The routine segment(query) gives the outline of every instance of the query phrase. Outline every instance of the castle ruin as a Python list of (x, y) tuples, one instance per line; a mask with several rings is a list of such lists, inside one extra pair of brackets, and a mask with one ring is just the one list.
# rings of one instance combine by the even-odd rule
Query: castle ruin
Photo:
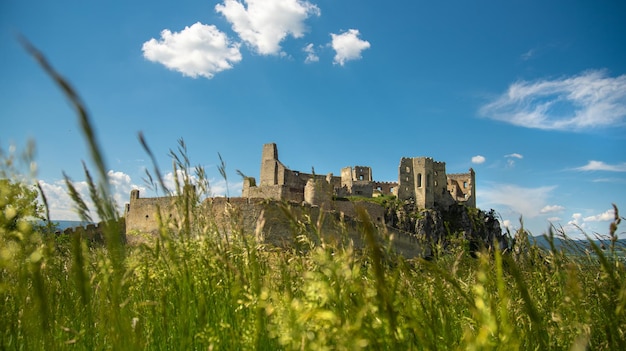
[(328, 206), (332, 198), (341, 198), (350, 196), (365, 197), (392, 195), (403, 201), (413, 201), (417, 207), (425, 209), (446, 208), (453, 204), (458, 203), (471, 207), (476, 207), (475, 184), (475, 172), (470, 168), (468, 173), (446, 175), (445, 162), (439, 162), (427, 157), (402, 158), (399, 165), (398, 182), (382, 182), (373, 180), (371, 168), (366, 166), (344, 167), (341, 171), (341, 176), (335, 176), (331, 173), (324, 175), (311, 174), (288, 169), (279, 161), (276, 143), (268, 143), (263, 146), (260, 175), (258, 186), (254, 177), (245, 177), (241, 197), (248, 198), (262, 198), (305, 203), (316, 206)]
[[(318, 208), (323, 211), (334, 211), (349, 217), (355, 217), (356, 213), (353, 205), (348, 201), (333, 201), (349, 197), (370, 198), (380, 196), (393, 195), (405, 203), (410, 203), (421, 209), (446, 209), (455, 204), (462, 204), (468, 207), (475, 207), (475, 172), (470, 168), (468, 173), (446, 175), (445, 162), (438, 162), (426, 157), (401, 158), (398, 172), (398, 182), (383, 182), (373, 180), (371, 167), (364, 166), (344, 167), (340, 176), (307, 173), (288, 169), (279, 159), (276, 143), (268, 143), (263, 146), (259, 183), (252, 177), (244, 178), (241, 198), (213, 198), (207, 199), (215, 215), (219, 216), (228, 202), (241, 208), (251, 218), (249, 222), (254, 223), (253, 214), (260, 213), (260, 200), (268, 199), (302, 204)], [(161, 220), (166, 221), (177, 216), (175, 198), (169, 197), (140, 198), (139, 190), (131, 190), (130, 200), (125, 209), (126, 231), (156, 232), (159, 227), (157, 214), (161, 215)], [(373, 220), (377, 223), (384, 223), (384, 209), (380, 206), (370, 206), (367, 210)]]

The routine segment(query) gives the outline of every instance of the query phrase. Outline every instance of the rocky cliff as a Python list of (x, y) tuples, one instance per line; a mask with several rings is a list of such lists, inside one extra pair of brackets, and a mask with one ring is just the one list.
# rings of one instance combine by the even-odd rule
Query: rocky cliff
[(420, 209), (411, 202), (397, 203), (386, 206), (385, 221), (388, 226), (413, 235), (420, 241), (428, 245), (441, 245), (445, 247), (451, 245), (454, 239), (462, 238), (467, 242), (472, 253), (484, 247), (492, 247), (496, 241), (501, 249), (508, 248), (508, 238), (502, 231), (500, 223), (493, 210), (488, 212), (458, 204), (451, 205), (447, 208), (433, 209)]

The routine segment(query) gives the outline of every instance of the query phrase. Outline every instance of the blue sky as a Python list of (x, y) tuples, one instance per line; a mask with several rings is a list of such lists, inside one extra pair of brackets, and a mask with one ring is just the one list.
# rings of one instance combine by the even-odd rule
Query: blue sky
[(89, 160), (75, 114), (65, 98), (21, 46), (15, 36), (20, 33), (42, 51), (54, 67), (76, 88), (89, 108), (110, 173), (114, 196), (122, 206), (132, 188), (145, 189), (143, 169), (152, 167), (137, 139), (142, 131), (165, 173), (171, 169), (168, 154), (182, 137), (187, 144), (192, 162), (206, 167), (214, 195), (225, 195), (226, 185), (217, 172), (218, 151), (226, 162), (230, 195), (240, 195), (241, 185), (235, 170), (258, 178), (262, 144), (276, 141), (280, 160), (293, 170), (338, 174), (343, 166), (370, 165), (376, 180), (395, 181), (401, 157), (429, 156), (446, 163), (447, 173), (465, 172), (472, 166), (477, 174), (477, 203), (483, 209), (496, 209), (505, 224), (517, 229), (520, 215), (533, 234), (542, 234), (552, 222), (576, 237), (579, 227), (590, 233), (607, 234), (613, 203), (626, 212), (626, 20), (626, 3), (614, 1), (398, 1), (393, 3), (337, 0), (113, 1), (99, 2), (77, 1), (7, 0), (0, 4), (0, 147), (7, 152), (12, 144), (22, 150), (30, 138), (36, 142), (38, 173), (56, 219), (76, 219), (61, 180), (64, 171), (84, 190), (81, 160)]

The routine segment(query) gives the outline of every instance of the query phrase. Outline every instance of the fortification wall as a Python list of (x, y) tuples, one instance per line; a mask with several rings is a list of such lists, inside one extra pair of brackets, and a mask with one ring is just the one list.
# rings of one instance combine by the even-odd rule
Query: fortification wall
[[(399, 182), (398, 189), (398, 199), (404, 201), (411, 199), (416, 199), (416, 188), (418, 188), (416, 181), (417, 181), (413, 165), (413, 159), (403, 157), (400, 161), (398, 178)], [(420, 177), (420, 188), (422, 181)]]
[(175, 198), (171, 197), (140, 198), (138, 189), (131, 191), (130, 202), (126, 206), (124, 217), (126, 218), (126, 232), (136, 231), (150, 233), (158, 231), (157, 211), (159, 211), (163, 220), (169, 219), (177, 213), (174, 202)]
[(373, 184), (374, 194), (378, 193), (382, 195), (393, 195), (397, 196), (398, 194), (398, 183), (396, 182), (379, 182), (375, 181), (371, 183)]
[(476, 207), (475, 182), (475, 173), (471, 167), (468, 173), (448, 174), (448, 185), (447, 187), (448, 191), (456, 202), (465, 204), (467, 206), (472, 207)]
[[(82, 239), (93, 243), (102, 244), (105, 242), (105, 231), (107, 228), (107, 223), (103, 222), (100, 222), (96, 224), (89, 224), (85, 226), (80, 226), (64, 229), (62, 232), (57, 230), (56, 235), (62, 235), (60, 234), (71, 236), (79, 235)], [(125, 230), (125, 219), (121, 218), (117, 224), (117, 227), (120, 232), (121, 237), (123, 241), (126, 241)]]
[(333, 190), (332, 185), (328, 181), (330, 176), (326, 179), (322, 180), (318, 179), (310, 179), (308, 180), (304, 190), (304, 202), (311, 205), (321, 207), (325, 209), (330, 209), (332, 200)]

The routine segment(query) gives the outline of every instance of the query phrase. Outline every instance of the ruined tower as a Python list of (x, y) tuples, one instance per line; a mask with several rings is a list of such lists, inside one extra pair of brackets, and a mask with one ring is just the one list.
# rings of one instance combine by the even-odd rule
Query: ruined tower
[(279, 169), (281, 165), (278, 159), (278, 154), (277, 147), (275, 143), (267, 143), (269, 144), (264, 144), (262, 152), (262, 157), (260, 175), (260, 185), (265, 186), (278, 185)]
[(475, 173), (471, 167), (468, 173), (450, 174), (447, 176), (448, 180), (448, 186), (447, 184), (448, 191), (456, 202), (465, 204), (467, 206), (472, 207), (476, 207), (476, 196)]
[(453, 203), (453, 201), (447, 189), (447, 179), (445, 167), (445, 162), (439, 162), (427, 157), (417, 157), (413, 158), (402, 158), (400, 162), (399, 171), (398, 199), (403, 200), (414, 200), (416, 205), (421, 208), (434, 208), (436, 205), (446, 207)]

